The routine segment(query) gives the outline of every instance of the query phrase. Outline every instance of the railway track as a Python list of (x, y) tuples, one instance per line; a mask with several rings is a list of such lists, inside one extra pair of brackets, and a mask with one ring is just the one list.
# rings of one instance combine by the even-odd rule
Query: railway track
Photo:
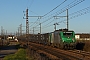
[[(43, 52), (41, 53), (48, 55), (48, 57), (52, 56), (56, 58), (55, 59), (68, 60), (90, 60), (90, 54), (86, 52), (77, 50), (63, 50), (55, 48), (48, 46), (46, 46), (39, 44), (29, 42), (29, 46), (31, 46), (33, 47), (32, 50), (33, 48), (37, 50), (37, 52), (41, 52), (39, 53)], [(31, 48), (32, 47), (30, 47), (30, 48)]]
[(79, 50), (67, 50), (70, 52), (79, 54), (87, 56), (90, 56), (90, 52), (83, 51)]
[(83, 51), (79, 50), (67, 50), (70, 52), (82, 55), (85, 60), (88, 59), (86, 60), (90, 60), (90, 52)]
[[(90, 52), (88, 52), (77, 50), (63, 50), (49, 46), (44, 45), (35, 43), (29, 42), (29, 48), (35, 50), (37, 53), (44, 54), (50, 59), (53, 60), (90, 60)], [(22, 41), (22, 45), (23, 44), (25, 45), (25, 41), (24, 43)]]

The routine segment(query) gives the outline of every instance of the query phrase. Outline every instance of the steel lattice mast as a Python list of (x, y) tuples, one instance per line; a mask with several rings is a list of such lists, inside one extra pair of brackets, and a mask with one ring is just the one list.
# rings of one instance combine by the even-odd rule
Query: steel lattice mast
[(29, 34), (29, 26), (28, 15), (28, 9), (26, 9), (26, 34)]

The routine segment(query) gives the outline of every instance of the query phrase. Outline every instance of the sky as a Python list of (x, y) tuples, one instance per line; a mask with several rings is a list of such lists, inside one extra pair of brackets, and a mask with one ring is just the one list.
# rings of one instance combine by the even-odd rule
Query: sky
[[(41, 27), (42, 33), (44, 33), (53, 32), (54, 30), (54, 26), (53, 24), (57, 23), (59, 24), (57, 25), (56, 26), (57, 31), (58, 29), (62, 29), (67, 28), (66, 25), (66, 19), (68, 18), (64, 17), (57, 17), (57, 19), (52, 16), (67, 16), (66, 12), (67, 14), (66, 8), (70, 6), (71, 6), (68, 10), (69, 26), (69, 30), (73, 30), (77, 33), (90, 33), (90, 26), (89, 28), (90, 24), (90, 0), (0, 0), (0, 27), (1, 27), (2, 26), (5, 32), (7, 30), (8, 33), (14, 33), (18, 31), (18, 27), (21, 27), (18, 25), (22, 24), (23, 25), (22, 29), (24, 34), (26, 30), (25, 25), (26, 27), (26, 20), (22, 18), (24, 17), (25, 18), (26, 18), (25, 16), (26, 12), (25, 12), (28, 7), (28, 12), (29, 10), (28, 15), (31, 16), (44, 16), (40, 18), (41, 17), (28, 17), (29, 21), (29, 25), (30, 33), (33, 33), (33, 26), (34, 28), (34, 33), (39, 33), (40, 31), (40, 25), (39, 25), (41, 22)], [(72, 5), (76, 3), (76, 1), (84, 1), (80, 3), (75, 5), (75, 6), (72, 7)], [(72, 16), (76, 16), (77, 17), (73, 17), (72, 19), (70, 19)], [(87, 13), (83, 13), (84, 12), (88, 12)], [(0, 28), (0, 32), (1, 32), (1, 28)], [(83, 14), (81, 15), (80, 15), (81, 13)], [(78, 13), (73, 13), (76, 12)], [(59, 23), (57, 22), (61, 22)], [(61, 6), (58, 6), (59, 5)], [(85, 9), (86, 8), (88, 9)], [(80, 12), (77, 12), (78, 11)]]

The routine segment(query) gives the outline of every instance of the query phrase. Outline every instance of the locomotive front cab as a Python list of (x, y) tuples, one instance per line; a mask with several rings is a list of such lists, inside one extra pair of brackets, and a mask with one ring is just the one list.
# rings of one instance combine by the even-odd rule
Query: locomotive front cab
[(68, 32), (63, 32), (62, 40), (66, 42), (67, 43), (77, 42), (75, 40), (75, 33), (72, 31), (66, 31)]
[(75, 34), (74, 31), (63, 31), (62, 34), (62, 42), (65, 48), (66, 47), (71, 47), (75, 48), (76, 42), (75, 38)]

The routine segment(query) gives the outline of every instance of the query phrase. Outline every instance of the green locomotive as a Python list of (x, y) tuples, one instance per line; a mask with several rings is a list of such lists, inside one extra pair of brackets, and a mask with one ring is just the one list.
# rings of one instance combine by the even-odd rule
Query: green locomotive
[(63, 49), (68, 49), (73, 48), (74, 49), (76, 45), (75, 35), (74, 31), (69, 31), (66, 29), (62, 29), (55, 31), (49, 34), (49, 42), (48, 40), (49, 45), (51, 45), (55, 47), (57, 47)]
[(30, 36), (31, 40), (30, 38), (30, 41), (33, 42), (37, 43), (51, 46), (56, 47), (63, 49), (68, 49), (73, 48), (73, 50), (76, 46), (75, 34), (74, 31), (72, 31), (65, 29), (61, 29), (54, 31), (54, 32), (42, 34), (35, 34)]

